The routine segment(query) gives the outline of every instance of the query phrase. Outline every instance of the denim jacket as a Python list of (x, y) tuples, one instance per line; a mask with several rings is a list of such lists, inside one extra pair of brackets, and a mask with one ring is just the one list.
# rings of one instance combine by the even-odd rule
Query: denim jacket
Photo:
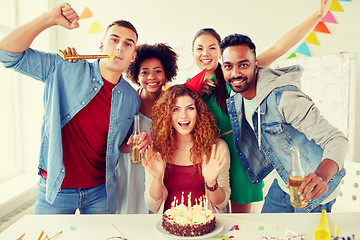
[[(41, 129), (41, 147), (40, 152), (39, 167), (47, 171), (46, 201), (53, 203), (60, 188), (65, 175), (62, 146), (61, 128), (75, 116), (83, 107), (87, 105), (98, 92), (103, 85), (103, 81), (99, 67), (99, 60), (92, 63), (84, 60), (80, 60), (76, 63), (69, 63), (56, 54), (44, 53), (30, 48), (23, 52), (17, 53), (7, 52), (0, 49), (0, 61), (8, 68), (12, 68), (17, 71), (26, 75), (32, 77), (45, 83), (43, 100), (44, 106), (44, 114)], [(140, 100), (135, 90), (121, 77), (120, 82), (112, 89), (112, 100), (110, 118), (107, 141), (106, 160), (106, 185), (108, 208), (108, 213), (114, 213), (117, 208), (117, 192), (119, 172), (118, 166), (119, 148), (131, 128), (134, 116), (138, 111), (140, 104)]]
[[(299, 90), (299, 82), (302, 69), (297, 66), (275, 70), (260, 67), (257, 82), (257, 100), (258, 106), (252, 117), (254, 131), (245, 118), (242, 95), (237, 94), (227, 100), (228, 110), (233, 130), (236, 150), (249, 177), (255, 186), (274, 169), (277, 171), (286, 184), (288, 181), (289, 171), (291, 167), (291, 148), (297, 146), (300, 150), (301, 165), (306, 174), (314, 173), (324, 158), (329, 158), (338, 163), (340, 169), (329, 182), (327, 192), (315, 199), (311, 200), (305, 208), (309, 212), (317, 206), (335, 190), (345, 173), (343, 163), (348, 147), (347, 138), (339, 131), (322, 118), (310, 98)], [(336, 148), (331, 151), (327, 148)], [(336, 151), (341, 152), (336, 155)]]

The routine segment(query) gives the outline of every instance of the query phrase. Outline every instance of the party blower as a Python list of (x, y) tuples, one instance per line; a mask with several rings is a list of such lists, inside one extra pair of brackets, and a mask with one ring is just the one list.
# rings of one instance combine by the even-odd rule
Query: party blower
[(327, 217), (326, 213), (327, 213), (325, 209), (323, 209), (322, 212), (319, 224), (317, 229), (314, 234), (315, 239), (318, 240), (330, 240), (329, 226), (328, 225)]
[(59, 50), (58, 54), (65, 60), (72, 59), (91, 59), (108, 58), (113, 58), (120, 59), (119, 57), (112, 55), (68, 55), (63, 52), (64, 51)]

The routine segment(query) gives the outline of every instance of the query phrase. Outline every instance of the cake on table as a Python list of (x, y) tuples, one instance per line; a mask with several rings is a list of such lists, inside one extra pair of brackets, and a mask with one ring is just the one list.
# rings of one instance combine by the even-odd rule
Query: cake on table
[(192, 207), (191, 205), (187, 206), (182, 203), (178, 205), (172, 204), (171, 208), (166, 210), (163, 214), (162, 221), (162, 227), (168, 232), (175, 235), (180, 236), (199, 236), (207, 234), (211, 232), (215, 229), (216, 221), (214, 213), (207, 208), (207, 203), (201, 204), (196, 204)]

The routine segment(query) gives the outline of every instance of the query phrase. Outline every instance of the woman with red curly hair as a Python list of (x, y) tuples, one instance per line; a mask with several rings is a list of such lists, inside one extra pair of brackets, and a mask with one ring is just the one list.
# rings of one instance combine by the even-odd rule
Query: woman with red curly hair
[[(218, 129), (211, 114), (200, 96), (183, 85), (176, 85), (171, 87), (165, 92), (160, 97), (153, 107), (151, 132), (153, 140), (153, 147), (149, 147), (146, 151), (143, 163), (146, 170), (145, 197), (145, 201), (149, 209), (154, 212), (159, 213), (171, 208), (171, 204), (175, 198), (181, 201), (182, 195), (186, 197), (191, 192), (192, 205), (194, 200), (202, 196), (206, 195), (209, 201), (209, 209), (215, 212), (222, 212), (228, 203), (230, 194), (229, 175), (230, 158), (227, 144), (219, 138)], [(187, 206), (187, 200), (183, 203)]]

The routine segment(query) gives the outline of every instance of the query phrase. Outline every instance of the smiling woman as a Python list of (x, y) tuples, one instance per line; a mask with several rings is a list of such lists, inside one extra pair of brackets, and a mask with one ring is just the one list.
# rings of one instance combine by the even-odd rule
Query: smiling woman
[(152, 121), (152, 135), (154, 143), (154, 152), (152, 147), (147, 149), (145, 155), (145, 160), (143, 164), (146, 170), (145, 199), (147, 205), (151, 211), (161, 213), (171, 208), (173, 199), (181, 199), (185, 196), (191, 195), (192, 201), (190, 200), (184, 204), (188, 206), (196, 204), (194, 199), (207, 196), (209, 203), (208, 208), (214, 212), (227, 212), (226, 207), (230, 196), (229, 177), (229, 170), (230, 162), (229, 153), (227, 145), (223, 140), (219, 139), (218, 132), (214, 119), (199, 95), (188, 88), (184, 85), (174, 85), (162, 94), (153, 107)]

